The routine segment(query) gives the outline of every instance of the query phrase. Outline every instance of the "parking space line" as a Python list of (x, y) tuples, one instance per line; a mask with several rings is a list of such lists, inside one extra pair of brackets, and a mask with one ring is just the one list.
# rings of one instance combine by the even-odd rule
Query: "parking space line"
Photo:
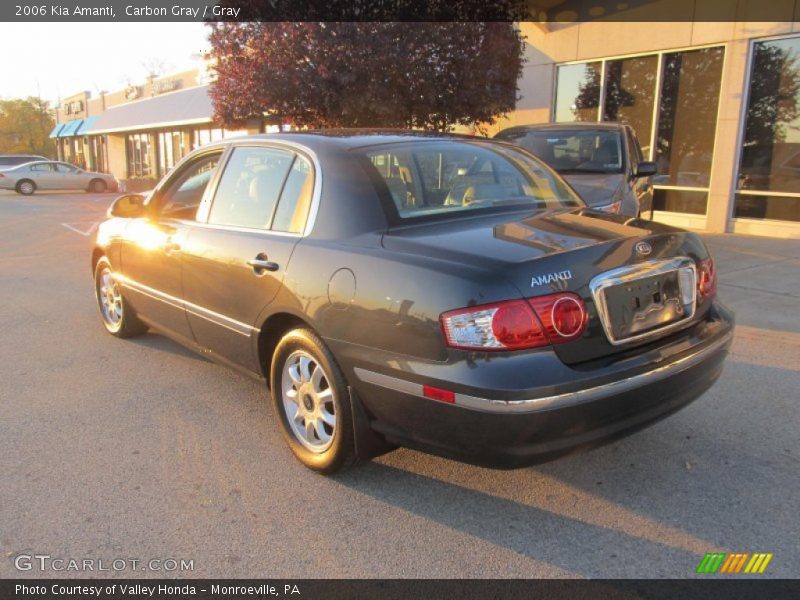
[(80, 229), (74, 225), (85, 226), (86, 223), (61, 223), (61, 225), (68, 229), (85, 237), (90, 236), (98, 226), (100, 222), (91, 222), (91, 223), (88, 229)]

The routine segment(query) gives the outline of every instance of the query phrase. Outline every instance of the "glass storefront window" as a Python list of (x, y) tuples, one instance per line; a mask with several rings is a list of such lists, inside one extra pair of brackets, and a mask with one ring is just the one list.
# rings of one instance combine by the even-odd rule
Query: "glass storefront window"
[[(633, 127), (643, 151), (643, 159), (657, 161), (659, 173), (652, 179), (657, 191), (653, 206), (657, 210), (705, 215), (715, 137), (724, 48), (719, 46), (686, 51), (657, 53), (633, 57), (559, 66), (557, 73), (555, 108), (555, 120), (559, 122), (592, 121), (623, 122)], [(800, 168), (800, 147), (797, 160)], [(655, 147), (650, 146), (655, 137)]]
[(639, 57), (606, 61), (605, 95), (603, 109), (603, 120), (629, 124), (636, 133), (645, 156), (649, 156), (656, 86), (658, 63), (658, 55), (651, 55)]
[(128, 168), (128, 177), (149, 177), (152, 173), (152, 168), (153, 162), (151, 145), (149, 139), (149, 134), (142, 133), (140, 134), (131, 134), (127, 136), (126, 141)]
[(555, 122), (586, 121), (597, 121), (599, 113), (601, 80), (601, 62), (588, 63), (558, 66), (555, 107)]
[(171, 170), (179, 160), (185, 156), (188, 152), (185, 142), (185, 134), (180, 131), (166, 131), (158, 133), (159, 163), (159, 175), (162, 176)]
[(706, 213), (708, 192), (704, 190), (680, 190), (674, 189), (654, 188), (653, 206), (653, 210), (704, 215)]
[(759, 195), (737, 193), (735, 198), (734, 217), (754, 219), (770, 219), (800, 222), (800, 196), (771, 196), (767, 194)]
[(760, 42), (754, 43), (749, 92), (737, 188), (744, 193), (748, 190), (778, 192), (778, 197), (768, 193), (752, 195), (745, 193), (737, 194), (734, 215), (738, 217), (800, 221), (800, 37)]
[(655, 179), (655, 184), (704, 188), (708, 188), (713, 154), (724, 49), (718, 47), (664, 54), (655, 158), (658, 167), (658, 175)]

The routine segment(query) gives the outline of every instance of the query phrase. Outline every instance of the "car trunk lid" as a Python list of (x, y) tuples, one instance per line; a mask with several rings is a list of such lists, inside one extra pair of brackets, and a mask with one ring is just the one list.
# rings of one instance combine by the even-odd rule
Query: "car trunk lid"
[(627, 265), (682, 256), (696, 259), (705, 257), (705, 248), (695, 235), (658, 223), (585, 209), (561, 209), (555, 210), (464, 218), (392, 229), (384, 235), (383, 244), (389, 250), (421, 255), (483, 268), (492, 273), (500, 272), (517, 287), (524, 298), (560, 292), (575, 292), (585, 301), (589, 318), (588, 328), (580, 340), (554, 346), (563, 362), (574, 364), (623, 351), (643, 342), (637, 341), (626, 344), (612, 344), (605, 332), (590, 286), (592, 279), (599, 275)]

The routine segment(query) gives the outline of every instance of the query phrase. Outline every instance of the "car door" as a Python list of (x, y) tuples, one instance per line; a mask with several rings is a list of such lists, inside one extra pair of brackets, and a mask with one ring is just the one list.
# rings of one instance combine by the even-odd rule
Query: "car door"
[(81, 176), (81, 171), (75, 166), (65, 163), (54, 163), (55, 176), (54, 174), (54, 184), (60, 189), (86, 189), (88, 186), (88, 181), (84, 183), (84, 177)]
[[(652, 218), (653, 188), (651, 177), (637, 177), (631, 179), (632, 188), (640, 208), (640, 214), (644, 217)], [(631, 166), (631, 174), (636, 173), (638, 168), (638, 164), (644, 160), (641, 147), (636, 136), (631, 128), (626, 127), (626, 132), (629, 150), (628, 154), (630, 158)]]
[(56, 180), (56, 175), (54, 169), (53, 163), (47, 162), (41, 162), (30, 165), (30, 177), (36, 185), (37, 189), (44, 190), (48, 190), (57, 189)]
[(305, 230), (307, 217), (312, 200), (315, 174), (310, 159), (291, 149), (266, 145), (239, 145), (232, 149), (210, 202), (205, 208), (206, 214), (189, 234), (183, 249), (183, 286), (188, 318), (194, 337), (200, 345), (217, 356), (252, 371), (259, 372), (256, 346), (258, 317), (279, 291), (293, 250)]
[(199, 207), (224, 153), (222, 148), (217, 148), (196, 156), (181, 165), (155, 190), (148, 204), (148, 216), (133, 220), (127, 225), (121, 250), (121, 281), (126, 290), (126, 295), (136, 311), (146, 320), (182, 339), (191, 342), (193, 338), (185, 313), (182, 296), (181, 271), (182, 247), (193, 224)]

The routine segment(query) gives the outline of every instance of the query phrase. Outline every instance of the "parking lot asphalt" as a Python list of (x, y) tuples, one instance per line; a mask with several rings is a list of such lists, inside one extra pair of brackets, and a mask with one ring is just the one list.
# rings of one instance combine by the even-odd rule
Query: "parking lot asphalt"
[[(156, 333), (125, 342), (109, 336), (101, 326), (93, 298), (89, 236), (111, 201), (112, 195), (55, 194), (26, 197), (0, 191), (0, 573), (0, 577), (106, 576), (283, 577), (692, 577), (705, 552), (769, 552), (775, 555), (763, 577), (797, 577), (800, 563), (800, 434), (800, 242), (726, 235), (704, 236), (717, 256), (722, 300), (737, 311), (737, 336), (724, 373), (717, 385), (689, 407), (648, 429), (603, 448), (535, 467), (511, 471), (487, 470), (401, 449), (331, 479), (309, 472), (294, 459), (281, 438), (261, 384), (193, 354)], [(193, 560), (192, 571), (134, 570), (95, 572), (17, 570), (13, 560), (22, 553), (80, 560)]]

